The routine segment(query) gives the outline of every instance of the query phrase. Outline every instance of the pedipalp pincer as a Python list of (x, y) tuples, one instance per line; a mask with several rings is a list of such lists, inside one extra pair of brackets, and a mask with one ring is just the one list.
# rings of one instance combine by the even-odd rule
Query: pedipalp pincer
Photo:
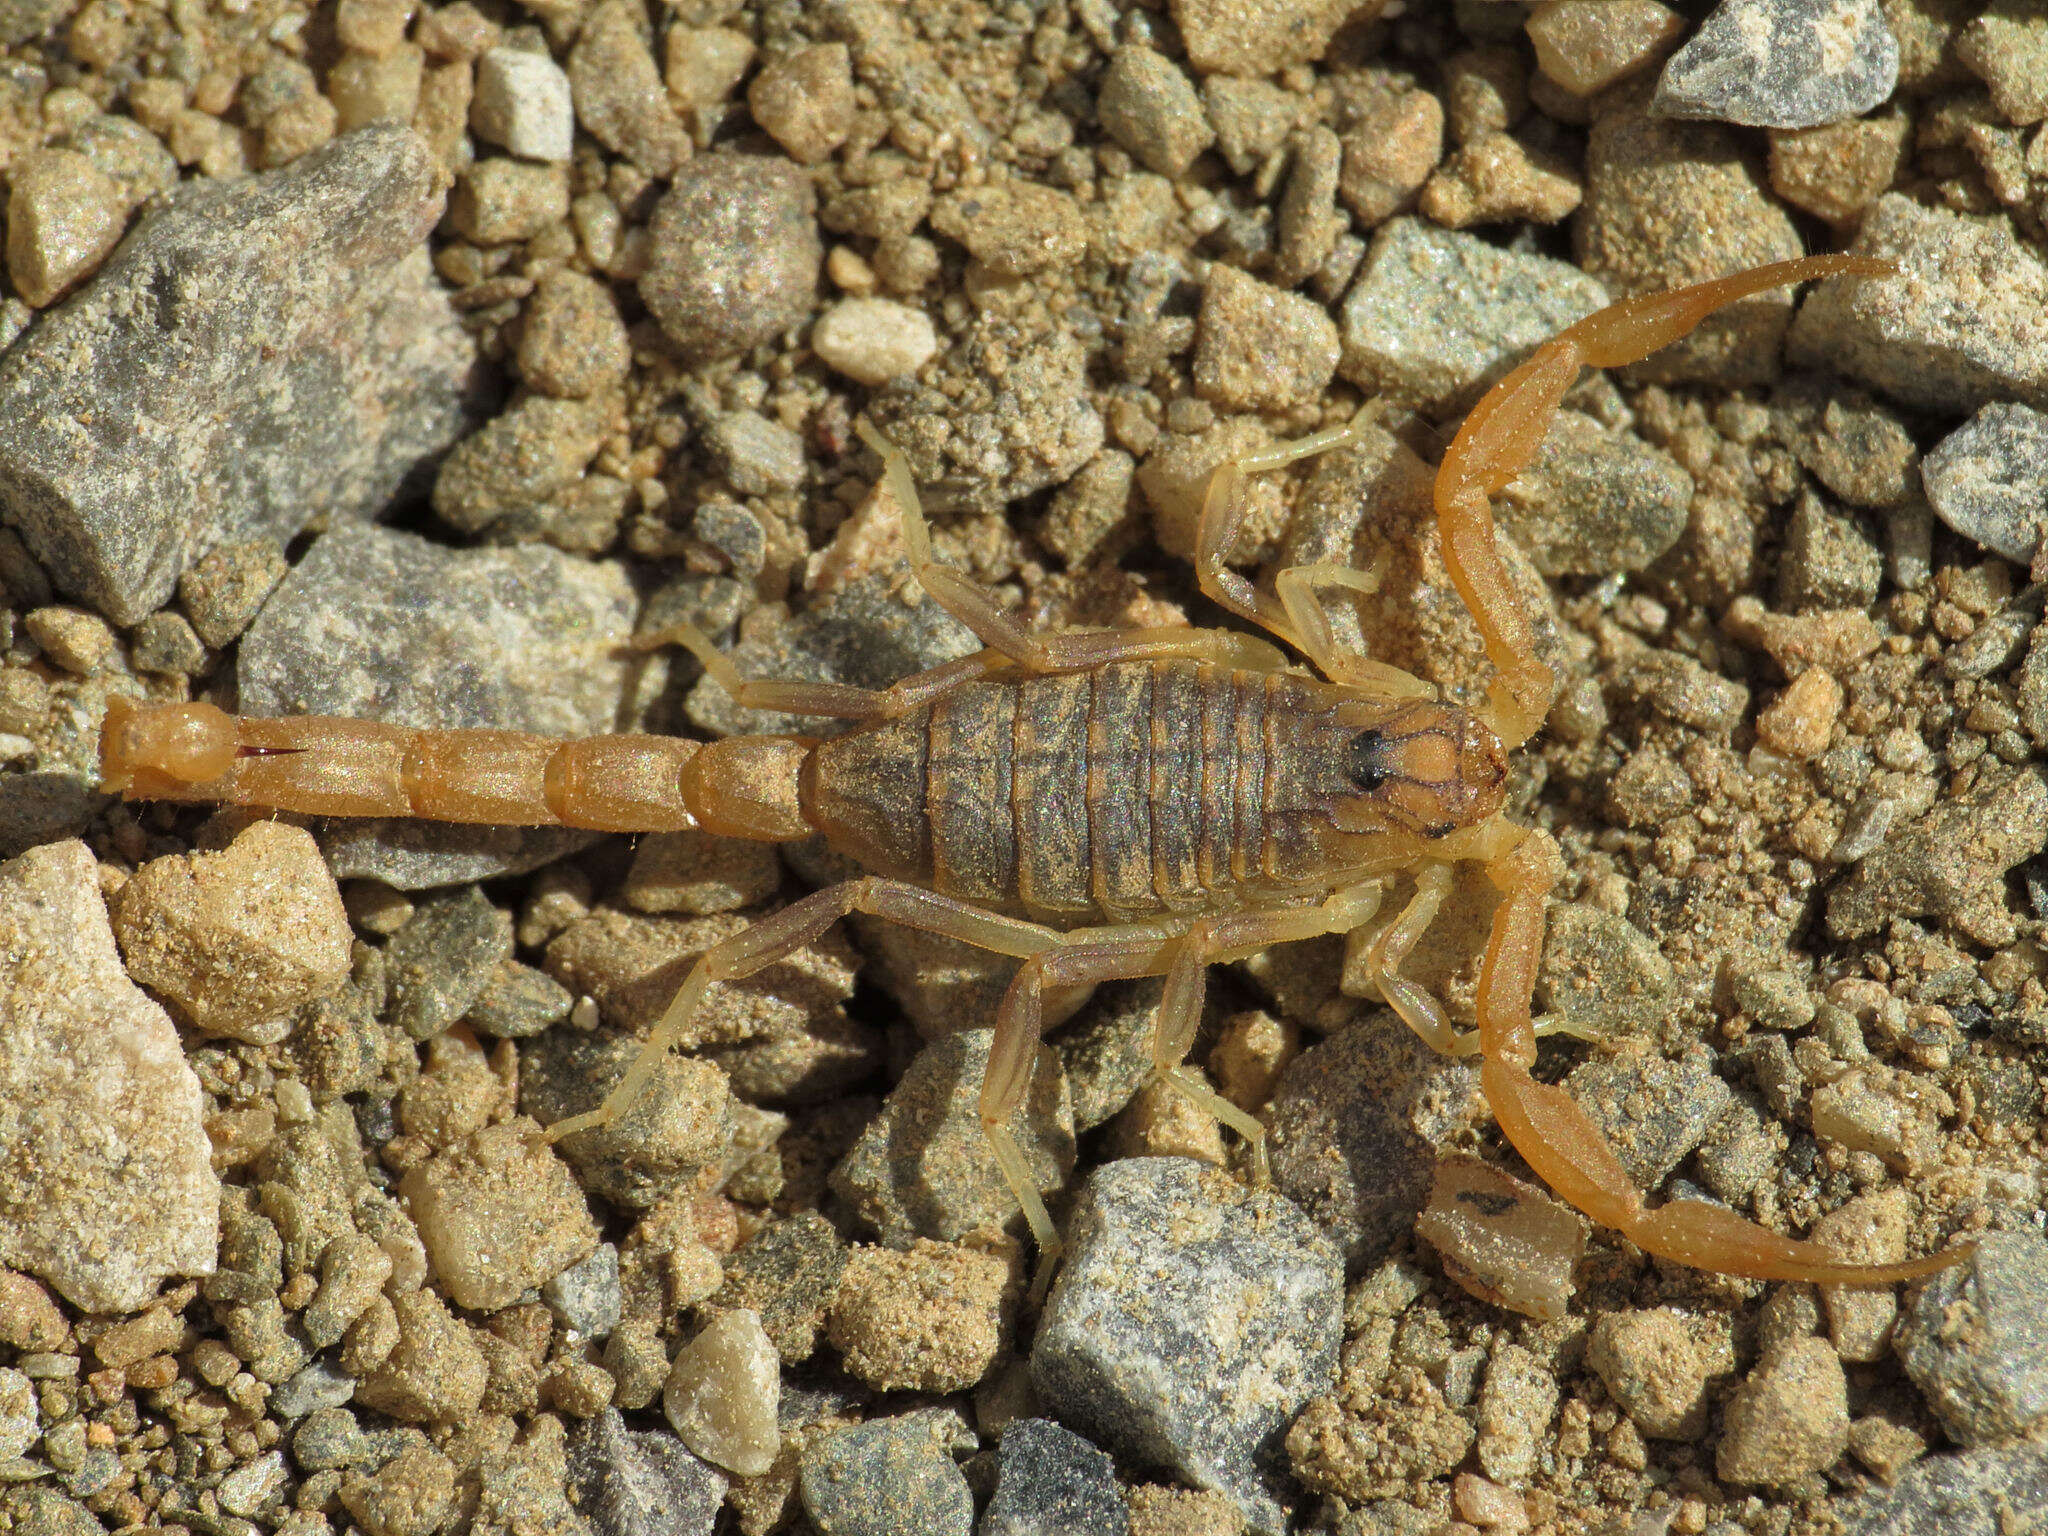
[[(1715, 309), (1768, 288), (1816, 278), (1885, 276), (1886, 263), (1833, 254), (1790, 261), (1601, 309), (1541, 346), (1471, 411), (1441, 463), (1434, 492), (1446, 565), (1497, 673), (1488, 705), (1472, 712), (1438, 700), (1429, 686), (1341, 647), (1317, 591), (1368, 580), (1334, 565), (1293, 568), (1264, 593), (1224, 564), (1244, 516), (1244, 476), (1344, 443), (1344, 427), (1217, 470), (1209, 484), (1194, 556), (1203, 592), (1312, 661), (1311, 673), (1265, 640), (1217, 628), (1030, 633), (966, 576), (937, 563), (902, 455), (863, 426), (903, 515), (909, 565), (926, 592), (981, 639), (985, 650), (879, 690), (744, 679), (697, 633), (677, 634), (742, 705), (850, 721), (838, 737), (741, 736), (704, 744), (648, 735), (564, 741), (499, 731), (424, 731), (336, 718), (240, 719), (206, 704), (114, 705), (101, 737), (104, 784), (131, 797), (244, 804), (335, 816), (396, 816), (626, 831), (693, 827), (752, 840), (823, 838), (870, 873), (808, 895), (703, 954), (625, 1074), (596, 1109), (550, 1126), (551, 1140), (611, 1122), (639, 1095), (711, 983), (753, 975), (857, 912), (945, 935), (1022, 961), (999, 1008), (980, 1110), (989, 1145), (1048, 1259), (1059, 1236), (1010, 1127), (1026, 1096), (1050, 991), (1129, 977), (1165, 977), (1151, 1048), (1153, 1073), (1245, 1136), (1263, 1168), (1262, 1126), (1185, 1066), (1201, 1015), (1207, 967), (1282, 943), (1361, 928), (1400, 878), (1415, 894), (1369, 950), (1368, 964), (1386, 1001), (1436, 1050), (1479, 1055), (1482, 1090), (1510, 1144), (1560, 1198), (1655, 1256), (1734, 1275), (1830, 1283), (1883, 1283), (1927, 1274), (1965, 1256), (1962, 1247), (1908, 1262), (1862, 1266), (1701, 1201), (1647, 1207), (1602, 1134), (1569, 1094), (1532, 1076), (1538, 1031), (1530, 1008), (1558, 854), (1548, 836), (1505, 819), (1508, 755), (1540, 729), (1555, 686), (1496, 551), (1490, 499), (1527, 466), (1580, 370), (1636, 361), (1684, 335)], [(1460, 1034), (1434, 996), (1399, 972), (1463, 862), (1478, 862), (1501, 894), (1479, 976), (1476, 1031)]]

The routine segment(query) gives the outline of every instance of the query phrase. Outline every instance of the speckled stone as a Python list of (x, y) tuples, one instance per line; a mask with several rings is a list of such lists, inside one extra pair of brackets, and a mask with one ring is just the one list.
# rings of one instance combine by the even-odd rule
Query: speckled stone
[(1608, 302), (1604, 284), (1561, 261), (1504, 251), (1476, 236), (1438, 229), (1418, 219), (1390, 220), (1375, 237), (1358, 278), (1341, 307), (1342, 375), (1369, 391), (1439, 412), (1465, 407), (1533, 347)]
[(2048, 1242), (2036, 1233), (1995, 1233), (1981, 1236), (1973, 1257), (1930, 1278), (1911, 1296), (1895, 1342), (1898, 1355), (1952, 1439), (1970, 1447), (2029, 1435), (2048, 1422)]
[(1331, 1388), (1342, 1329), (1342, 1264), (1337, 1252), (1298, 1209), (1271, 1191), (1248, 1190), (1217, 1170), (1183, 1158), (1138, 1158), (1100, 1166), (1077, 1192), (1068, 1231), (1069, 1255), (1049, 1300), (1033, 1347), (1032, 1378), (1052, 1412), (1139, 1464), (1162, 1467), (1196, 1486), (1221, 1489), (1235, 1498), (1253, 1530), (1278, 1533), (1283, 1524), (1279, 1506), (1261, 1480), (1257, 1459), (1310, 1397)]
[(727, 1488), (727, 1478), (663, 1430), (631, 1430), (617, 1410), (609, 1407), (576, 1427), (569, 1439), (569, 1469), (579, 1508), (591, 1525), (593, 1536), (711, 1536)]
[(1002, 1430), (997, 1456), (997, 1484), (981, 1522), (979, 1536), (1128, 1536), (1132, 1517), (1111, 1458), (1080, 1436), (1045, 1418), (1015, 1419)]
[(442, 212), (437, 170), (423, 143), (406, 128), (379, 127), (346, 136), (281, 170), (252, 178), (191, 180), (147, 214), (93, 281), (0, 361), (0, 519), (17, 529), (58, 586), (120, 624), (134, 623), (165, 602), (183, 568), (213, 543), (260, 534), (288, 540), (317, 516), (338, 520), (375, 516), (391, 504), (417, 470), (465, 427), (475, 352), (429, 262), (424, 239)]
[(0, 952), (10, 959), (0, 971), (0, 1143), (11, 1150), (0, 1178), (0, 1262), (38, 1276), (87, 1313), (121, 1313), (148, 1306), (166, 1277), (213, 1273), (219, 1239), (220, 1185), (201, 1120), (204, 1099), (169, 1018), (123, 972), (99, 889), (97, 864), (83, 842), (63, 842), (34, 849), (0, 868)]
[(1889, 258), (1905, 268), (1901, 277), (1884, 279), (1836, 278), (1816, 285), (1805, 300), (1787, 338), (1787, 359), (1795, 365), (1828, 369), (1847, 375), (1908, 406), (1960, 417), (1996, 401), (2017, 401), (2048, 411), (2048, 260), (2017, 238), (2004, 217), (1974, 218), (1921, 204), (1900, 194), (1887, 194), (1871, 209), (1852, 248), (1857, 253)]
[[(343, 525), (315, 542), (242, 638), (237, 669), (241, 708), (252, 715), (334, 714), (419, 726), (509, 728), (563, 736), (591, 735), (619, 728), (621, 697), (637, 664), (625, 651), (638, 601), (620, 565), (576, 559), (547, 548), (451, 550), (406, 533)], [(323, 847), (338, 878), (373, 877), (407, 890), (531, 869), (589, 841), (590, 834), (568, 830), (459, 826), (373, 819), (331, 822), (322, 832)]]
[(2048, 1517), (2048, 1448), (2018, 1443), (1926, 1457), (1905, 1469), (1893, 1487), (1873, 1487), (1841, 1511), (1850, 1536), (2009, 1536), (2012, 1531), (2038, 1528)]
[(801, 1464), (800, 1483), (805, 1511), (823, 1536), (968, 1536), (974, 1521), (974, 1501), (965, 1478), (953, 1460), (949, 1444), (958, 1421), (944, 1412), (932, 1410), (878, 1419), (822, 1435), (806, 1444)]
[(804, 319), (813, 307), (823, 250), (814, 216), (815, 199), (809, 182), (791, 163), (775, 158), (723, 153), (695, 156), (677, 174), (648, 223), (650, 246), (646, 269), (639, 281), (640, 294), (672, 343), (690, 359), (707, 359), (734, 354), (770, 339)]
[(1923, 485), (1938, 517), (1961, 535), (2023, 567), (2030, 565), (2048, 527), (2048, 414), (2014, 402), (1995, 402), (1980, 409), (1970, 421), (1944, 438), (1922, 461)]
[(1709, 119), (1755, 127), (1804, 128), (1860, 116), (1889, 98), (1899, 75), (1900, 51), (1878, 0), (1724, 0), (1663, 70), (1655, 100), (1655, 110), (1672, 117)]

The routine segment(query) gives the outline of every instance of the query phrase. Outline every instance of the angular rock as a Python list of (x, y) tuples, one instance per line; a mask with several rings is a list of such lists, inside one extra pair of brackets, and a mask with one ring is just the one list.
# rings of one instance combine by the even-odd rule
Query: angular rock
[(1127, 1536), (1132, 1517), (1111, 1458), (1080, 1436), (1046, 1418), (1015, 1419), (1002, 1430), (997, 1456), (997, 1484), (979, 1528), (979, 1536)]
[(1294, 1058), (1281, 1072), (1266, 1116), (1274, 1187), (1301, 1206), (1342, 1253), (1354, 1273), (1375, 1263), (1408, 1233), (1429, 1195), (1438, 1153), (1463, 1124), (1478, 1081), (1474, 1068), (1433, 1052), (1393, 1012), (1383, 1010), (1331, 1035)]
[(143, 1309), (169, 1275), (212, 1275), (219, 1238), (220, 1186), (201, 1119), (206, 1103), (168, 1016), (127, 978), (118, 958), (91, 851), (76, 841), (37, 847), (0, 869), (0, 1032), (0, 1145), (9, 1149), (0, 1177), (0, 1262), (38, 1276), (87, 1313), (119, 1313)]
[(407, 1173), (400, 1187), (442, 1286), (458, 1305), (479, 1312), (505, 1307), (589, 1255), (599, 1236), (570, 1168), (538, 1136), (538, 1126), (526, 1119), (487, 1127)]
[(1903, 195), (1889, 194), (1879, 200), (1861, 226), (1853, 251), (1897, 261), (1904, 272), (1890, 279), (1836, 278), (1814, 286), (1786, 337), (1789, 362), (1844, 373), (1909, 406), (1959, 417), (1996, 401), (2015, 400), (2048, 411), (2048, 259), (2018, 238), (2004, 216), (1972, 217), (1925, 206)]
[(579, 1508), (590, 1521), (595, 1536), (711, 1536), (728, 1481), (716, 1468), (696, 1457), (672, 1435), (659, 1430), (631, 1430), (617, 1410), (608, 1407), (573, 1430), (569, 1442), (569, 1472)]
[(1724, 0), (1665, 66), (1653, 104), (1663, 115), (1780, 129), (1806, 128), (1860, 116), (1887, 100), (1898, 82), (1900, 48), (1876, 0)]
[(974, 1524), (974, 1501), (965, 1479), (952, 1457), (950, 1444), (958, 1419), (939, 1409), (877, 1419), (820, 1436), (806, 1445), (801, 1465), (801, 1488), (804, 1508), (822, 1536), (968, 1536)]
[(1628, 432), (1608, 429), (1581, 412), (1565, 409), (1556, 415), (1534, 460), (1494, 502), (1499, 523), (1545, 575), (1601, 575), (1642, 570), (1668, 552), (1684, 533), (1694, 488), (1692, 478), (1670, 456)]
[(1248, 1190), (1220, 1172), (1184, 1158), (1139, 1158), (1101, 1166), (1078, 1191), (1068, 1231), (1069, 1255), (1043, 1315), (1032, 1353), (1032, 1379), (1052, 1412), (1140, 1464), (1163, 1467), (1192, 1484), (1230, 1493), (1256, 1532), (1279, 1532), (1281, 1509), (1262, 1481), (1259, 1462), (1304, 1402), (1332, 1385), (1342, 1329), (1342, 1263), (1336, 1251), (1295, 1207), (1270, 1191)]
[(280, 170), (249, 179), (191, 180), (148, 213), (91, 282), (0, 359), (0, 518), (17, 530), (59, 587), (122, 625), (136, 622), (166, 601), (180, 573), (212, 543), (263, 534), (286, 541), (318, 516), (340, 521), (378, 516), (465, 427), (476, 354), (429, 262), (425, 240), (442, 210), (437, 169), (423, 142), (405, 128), (382, 126), (348, 135)]
[[(615, 730), (623, 694), (635, 665), (625, 652), (638, 600), (619, 565), (579, 560), (540, 546), (452, 551), (405, 533), (344, 524), (316, 541), (242, 638), (237, 671), (242, 710), (255, 715), (334, 714), (426, 727), (496, 727), (567, 737)], [(322, 834), (330, 864), (341, 879), (368, 875), (405, 890), (528, 870), (588, 841), (590, 834), (555, 828), (477, 827), (370, 819), (331, 822)]]
[(1597, 280), (1555, 259), (1509, 253), (1475, 236), (1438, 229), (1413, 217), (1391, 220), (1376, 235), (1358, 279), (1343, 302), (1340, 315), (1343, 355), (1339, 372), (1364, 389), (1440, 413), (1465, 407), (1531, 349), (1608, 301), (1607, 289)]
[(1969, 1447), (2032, 1434), (2048, 1421), (2048, 1243), (2038, 1233), (1993, 1233), (1979, 1238), (1976, 1252), (1962, 1264), (1940, 1271), (1912, 1294), (1895, 1344), (1901, 1360), (1952, 1439)]
[(1892, 1488), (1875, 1487), (1841, 1511), (1850, 1536), (2007, 1536), (2015, 1530), (2037, 1529), (2048, 1516), (2048, 1448), (2022, 1444), (1928, 1457), (1907, 1468)]
[(1961, 535), (2023, 567), (2031, 564), (2048, 526), (2048, 414), (2014, 402), (1995, 402), (1980, 409), (1970, 421), (1949, 435), (1922, 460), (1922, 478), (1929, 499), (1941, 520)]

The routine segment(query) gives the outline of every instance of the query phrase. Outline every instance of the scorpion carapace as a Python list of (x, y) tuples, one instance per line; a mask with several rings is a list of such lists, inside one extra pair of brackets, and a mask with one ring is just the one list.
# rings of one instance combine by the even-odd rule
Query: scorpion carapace
[[(1558, 855), (1549, 837), (1505, 819), (1506, 757), (1541, 725), (1554, 687), (1496, 550), (1489, 498), (1528, 463), (1580, 368), (1630, 363), (1683, 335), (1713, 310), (1769, 287), (1818, 277), (1886, 277), (1894, 269), (1870, 258), (1820, 255), (1609, 306), (1542, 345), (1474, 408), (1444, 458), (1434, 489), (1446, 566), (1498, 673), (1488, 706), (1473, 713), (1437, 701), (1427, 684), (1340, 647), (1318, 590), (1371, 587), (1371, 578), (1335, 565), (1288, 569), (1266, 594), (1224, 564), (1244, 516), (1243, 477), (1347, 442), (1344, 426), (1215, 471), (1197, 534), (1196, 576), (1209, 597), (1303, 652), (1324, 676), (1307, 675), (1267, 642), (1230, 630), (1026, 631), (980, 587), (936, 561), (903, 458), (865, 427), (902, 514), (910, 568), (931, 597), (978, 635), (987, 649), (880, 690), (745, 679), (694, 630), (674, 634), (743, 705), (855, 721), (843, 736), (741, 736), (707, 744), (632, 734), (565, 742), (511, 732), (418, 730), (336, 718), (241, 719), (204, 704), (112, 705), (101, 742), (105, 785), (133, 797), (249, 804), (310, 813), (654, 830), (692, 827), (748, 838), (825, 837), (873, 873), (810, 894), (701, 956), (628, 1069), (596, 1109), (549, 1126), (550, 1140), (611, 1123), (639, 1094), (711, 983), (752, 975), (859, 911), (939, 933), (1021, 960), (998, 1012), (980, 1109), (990, 1148), (1049, 1260), (1058, 1236), (1010, 1127), (1025, 1101), (1050, 991), (1145, 975), (1166, 978), (1151, 1045), (1155, 1073), (1244, 1135), (1263, 1174), (1263, 1127), (1183, 1065), (1200, 1019), (1206, 967), (1288, 941), (1356, 929), (1374, 917), (1395, 878), (1412, 880), (1414, 894), (1370, 944), (1366, 964), (1386, 1001), (1437, 1050), (1481, 1056), (1481, 1086), (1509, 1142), (1562, 1199), (1655, 1255), (1730, 1274), (1834, 1283), (1878, 1283), (1930, 1273), (1968, 1250), (1886, 1265), (1859, 1265), (1696, 1200), (1647, 1209), (1600, 1131), (1563, 1089), (1536, 1080), (1532, 995)], [(1479, 861), (1501, 894), (1480, 970), (1476, 1031), (1459, 1033), (1433, 995), (1399, 970), (1447, 896), (1459, 861)]]

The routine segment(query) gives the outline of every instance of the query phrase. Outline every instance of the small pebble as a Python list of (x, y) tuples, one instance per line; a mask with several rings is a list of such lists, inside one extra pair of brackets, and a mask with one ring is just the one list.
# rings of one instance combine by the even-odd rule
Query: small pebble
[(1961, 535), (2025, 568), (2034, 560), (2048, 525), (2048, 414), (2014, 402), (1992, 402), (1941, 441), (1922, 461), (1922, 475), (1928, 498), (1941, 520)]
[(878, 386), (900, 375), (914, 374), (938, 351), (938, 339), (932, 323), (922, 310), (884, 298), (848, 298), (833, 305), (820, 316), (811, 333), (811, 347), (828, 367), (859, 383)]
[(1606, 428), (1582, 412), (1564, 408), (1554, 417), (1534, 460), (1495, 501), (1500, 525), (1546, 575), (1599, 575), (1643, 570), (1669, 552), (1684, 534), (1694, 490), (1693, 478), (1667, 454), (1630, 433)]
[(462, 172), (450, 197), (448, 218), (452, 227), (464, 238), (480, 246), (504, 245), (529, 240), (566, 219), (569, 211), (569, 182), (562, 167), (499, 156), (479, 159)]
[(1755, 127), (1802, 128), (1859, 117), (1888, 99), (1898, 79), (1900, 53), (1879, 0), (1724, 0), (1665, 67), (1655, 99), (1655, 110), (1672, 117), (1709, 119)]
[(732, 489), (742, 496), (762, 496), (795, 491), (802, 485), (809, 470), (801, 437), (781, 424), (755, 412), (743, 411), (721, 415), (705, 429), (701, 437), (706, 452)]
[(1588, 97), (1658, 61), (1675, 46), (1685, 29), (1685, 18), (1656, 0), (1545, 0), (1531, 13), (1526, 26), (1541, 72), (1576, 97)]
[(548, 54), (502, 45), (486, 50), (476, 61), (475, 91), (470, 111), (470, 124), (478, 136), (520, 158), (545, 162), (567, 162), (572, 152), (575, 122), (569, 79)]
[(1910, 1294), (1894, 1348), (1950, 1437), (1965, 1446), (1981, 1446), (2034, 1433), (2048, 1420), (2048, 1242), (2035, 1232), (1982, 1234), (1974, 1254), (1960, 1265), (1938, 1272)]
[(568, 1469), (578, 1506), (601, 1536), (711, 1536), (728, 1486), (726, 1478), (663, 1431), (631, 1429), (616, 1409), (607, 1407), (571, 1430)]
[(1406, 206), (1425, 184), (1441, 158), (1444, 117), (1441, 101), (1431, 92), (1387, 83), (1370, 90), (1352, 109), (1353, 119), (1341, 136), (1343, 155), (1337, 189), (1338, 196), (1366, 229), (1377, 226)]
[(1587, 1363), (1643, 1434), (1659, 1439), (1698, 1440), (1706, 1431), (1710, 1405), (1710, 1385), (1734, 1372), (1734, 1344), (1724, 1319), (1691, 1316), (1669, 1307), (1609, 1313), (1596, 1319), (1587, 1348)]
[(810, 1357), (848, 1260), (848, 1247), (826, 1219), (813, 1211), (769, 1222), (724, 1261), (724, 1284), (715, 1299), (718, 1306), (754, 1310), (786, 1366), (799, 1364)]
[(1020, 1418), (1003, 1427), (997, 1453), (997, 1483), (979, 1527), (979, 1536), (1129, 1536), (1133, 1520), (1111, 1458), (1080, 1436), (1045, 1418)]
[(748, 106), (757, 124), (800, 164), (810, 165), (825, 160), (846, 141), (854, 122), (856, 103), (849, 51), (845, 43), (835, 42), (799, 47), (770, 61), (757, 73), (748, 90)]
[(1983, 80), (2000, 115), (2012, 126), (2035, 124), (2048, 117), (2048, 18), (2036, 0), (1996, 0), (1960, 29), (1955, 38), (1956, 57)]
[(631, 0), (603, 0), (585, 12), (566, 66), (578, 125), (606, 147), (618, 153), (651, 178), (673, 176), (687, 157), (687, 137), (674, 111), (645, 37), (645, 12)]
[(1902, 112), (1801, 129), (1779, 130), (1771, 133), (1770, 174), (1772, 189), (1787, 202), (1836, 226), (1854, 225), (1891, 186), (1901, 170), (1912, 121)]
[(475, 1413), (482, 1401), (489, 1375), (485, 1357), (468, 1324), (453, 1316), (439, 1297), (429, 1290), (401, 1290), (370, 1309), (349, 1334), (352, 1342), (364, 1331), (364, 1323), (384, 1312), (378, 1327), (389, 1327), (388, 1348), (381, 1339), (373, 1352), (383, 1355), (359, 1380), (357, 1400), (365, 1406), (400, 1420), (431, 1424), (454, 1424)]
[(478, 887), (472, 885), (432, 894), (422, 899), (409, 922), (393, 936), (385, 951), (390, 990), (390, 1019), (415, 1040), (428, 1040), (462, 1017), (512, 954), (512, 914), (494, 906)]
[(963, 1247), (918, 1239), (905, 1251), (857, 1245), (850, 1253), (831, 1305), (827, 1331), (848, 1372), (879, 1391), (959, 1392), (976, 1385), (993, 1365), (1004, 1337), (1003, 1304), (1010, 1266), (997, 1256)]
[(1193, 375), (1196, 392), (1230, 411), (1275, 410), (1318, 400), (1335, 374), (1340, 352), (1337, 328), (1323, 308), (1307, 298), (1269, 285), (1219, 262), (1211, 266), (1198, 319)]
[(954, 192), (936, 201), (930, 215), (932, 229), (963, 245), (986, 270), (1001, 278), (1022, 278), (1048, 269), (1072, 266), (1087, 246), (1087, 225), (1073, 197), (1054, 189), (1015, 178), (985, 184), (969, 192)]
[(298, 827), (266, 820), (252, 823), (222, 852), (169, 856), (144, 865), (121, 891), (114, 909), (115, 930), (130, 974), (168, 1000), (189, 1024), (205, 1033), (268, 1043), (283, 1037), (293, 1010), (340, 987), (350, 974), (352, 938), (339, 890), (309, 833)]
[(399, 1186), (424, 1242), (437, 1279), (458, 1306), (489, 1312), (505, 1306), (589, 1255), (599, 1236), (571, 1169), (538, 1136), (532, 1120), (515, 1120), (485, 1128), (406, 1174)]
[[(1341, 1321), (1343, 1266), (1338, 1254), (1300, 1211), (1270, 1190), (1247, 1190), (1226, 1175), (1182, 1158), (1142, 1158), (1110, 1163), (1092, 1173), (1076, 1194), (1067, 1236), (1070, 1251), (1046, 1307), (1032, 1351), (1032, 1374), (1040, 1395), (1060, 1420), (1099, 1436), (1115, 1451), (1170, 1468), (1185, 1481), (1230, 1492), (1258, 1531), (1279, 1531), (1280, 1513), (1256, 1472), (1255, 1459), (1279, 1437), (1299, 1407), (1334, 1382)], [(1226, 1331), (1208, 1325), (1218, 1316), (1233, 1319)]]
[(743, 1308), (718, 1311), (677, 1354), (662, 1392), (663, 1412), (673, 1430), (691, 1450), (707, 1461), (741, 1477), (756, 1477), (770, 1470), (780, 1446), (776, 1410), (780, 1389), (780, 1358), (754, 1313)]
[(1170, 9), (1186, 45), (1190, 62), (1204, 75), (1220, 73), (1252, 78), (1267, 77), (1291, 65), (1321, 58), (1336, 32), (1358, 12), (1357, 0), (1293, 0), (1281, 7), (1258, 0), (1172, 0)]
[(1793, 1340), (1769, 1355), (1743, 1380), (1727, 1403), (1714, 1466), (1723, 1482), (1777, 1486), (1829, 1467), (1846, 1451), (1849, 1427), (1847, 1384), (1840, 1360), (1828, 1341), (1810, 1337)]
[(1811, 289), (1786, 339), (1786, 356), (1793, 365), (1830, 369), (1869, 385), (1903, 405), (1952, 416), (1963, 416), (1994, 402), (2016, 401), (2048, 410), (2048, 261), (2000, 219), (1974, 219), (1888, 192), (1870, 209), (1852, 250), (1897, 261), (1905, 270), (1897, 279), (1831, 279)]
[(1487, 131), (1470, 138), (1456, 150), (1424, 187), (1418, 204), (1421, 214), (1452, 230), (1517, 220), (1549, 225), (1563, 220), (1578, 207), (1584, 193), (1574, 167), (1557, 156), (1535, 153), (1507, 132)]
[(804, 1509), (822, 1536), (968, 1536), (974, 1525), (974, 1498), (949, 1449), (958, 1419), (938, 1409), (875, 1419), (856, 1427), (834, 1430), (807, 1442), (803, 1453), (800, 1480)]
[(1130, 44), (1116, 50), (1097, 87), (1097, 113), (1104, 131), (1149, 170), (1168, 177), (1180, 176), (1214, 140), (1215, 134), (1203, 112), (1199, 96), (1187, 77), (1169, 60), (1145, 46)]
[(520, 376), (533, 388), (562, 398), (584, 398), (623, 384), (632, 359), (625, 327), (609, 288), (570, 268), (556, 268), (541, 274), (524, 309), (517, 353)]
[(726, 357), (766, 341), (808, 317), (824, 252), (814, 217), (814, 195), (807, 179), (789, 163), (763, 157), (718, 153), (696, 156), (678, 171), (647, 225), (650, 243), (646, 269), (638, 281), (641, 296), (675, 347), (691, 358)]
[(7, 272), (16, 293), (34, 308), (50, 306), (93, 274), (121, 239), (132, 202), (119, 185), (83, 154), (71, 149), (38, 149), (15, 160), (9, 173), (6, 244)]
[(102, 669), (113, 658), (116, 648), (113, 631), (99, 615), (70, 605), (53, 605), (32, 610), (23, 617), (22, 628), (53, 663), (76, 675), (90, 676)]

